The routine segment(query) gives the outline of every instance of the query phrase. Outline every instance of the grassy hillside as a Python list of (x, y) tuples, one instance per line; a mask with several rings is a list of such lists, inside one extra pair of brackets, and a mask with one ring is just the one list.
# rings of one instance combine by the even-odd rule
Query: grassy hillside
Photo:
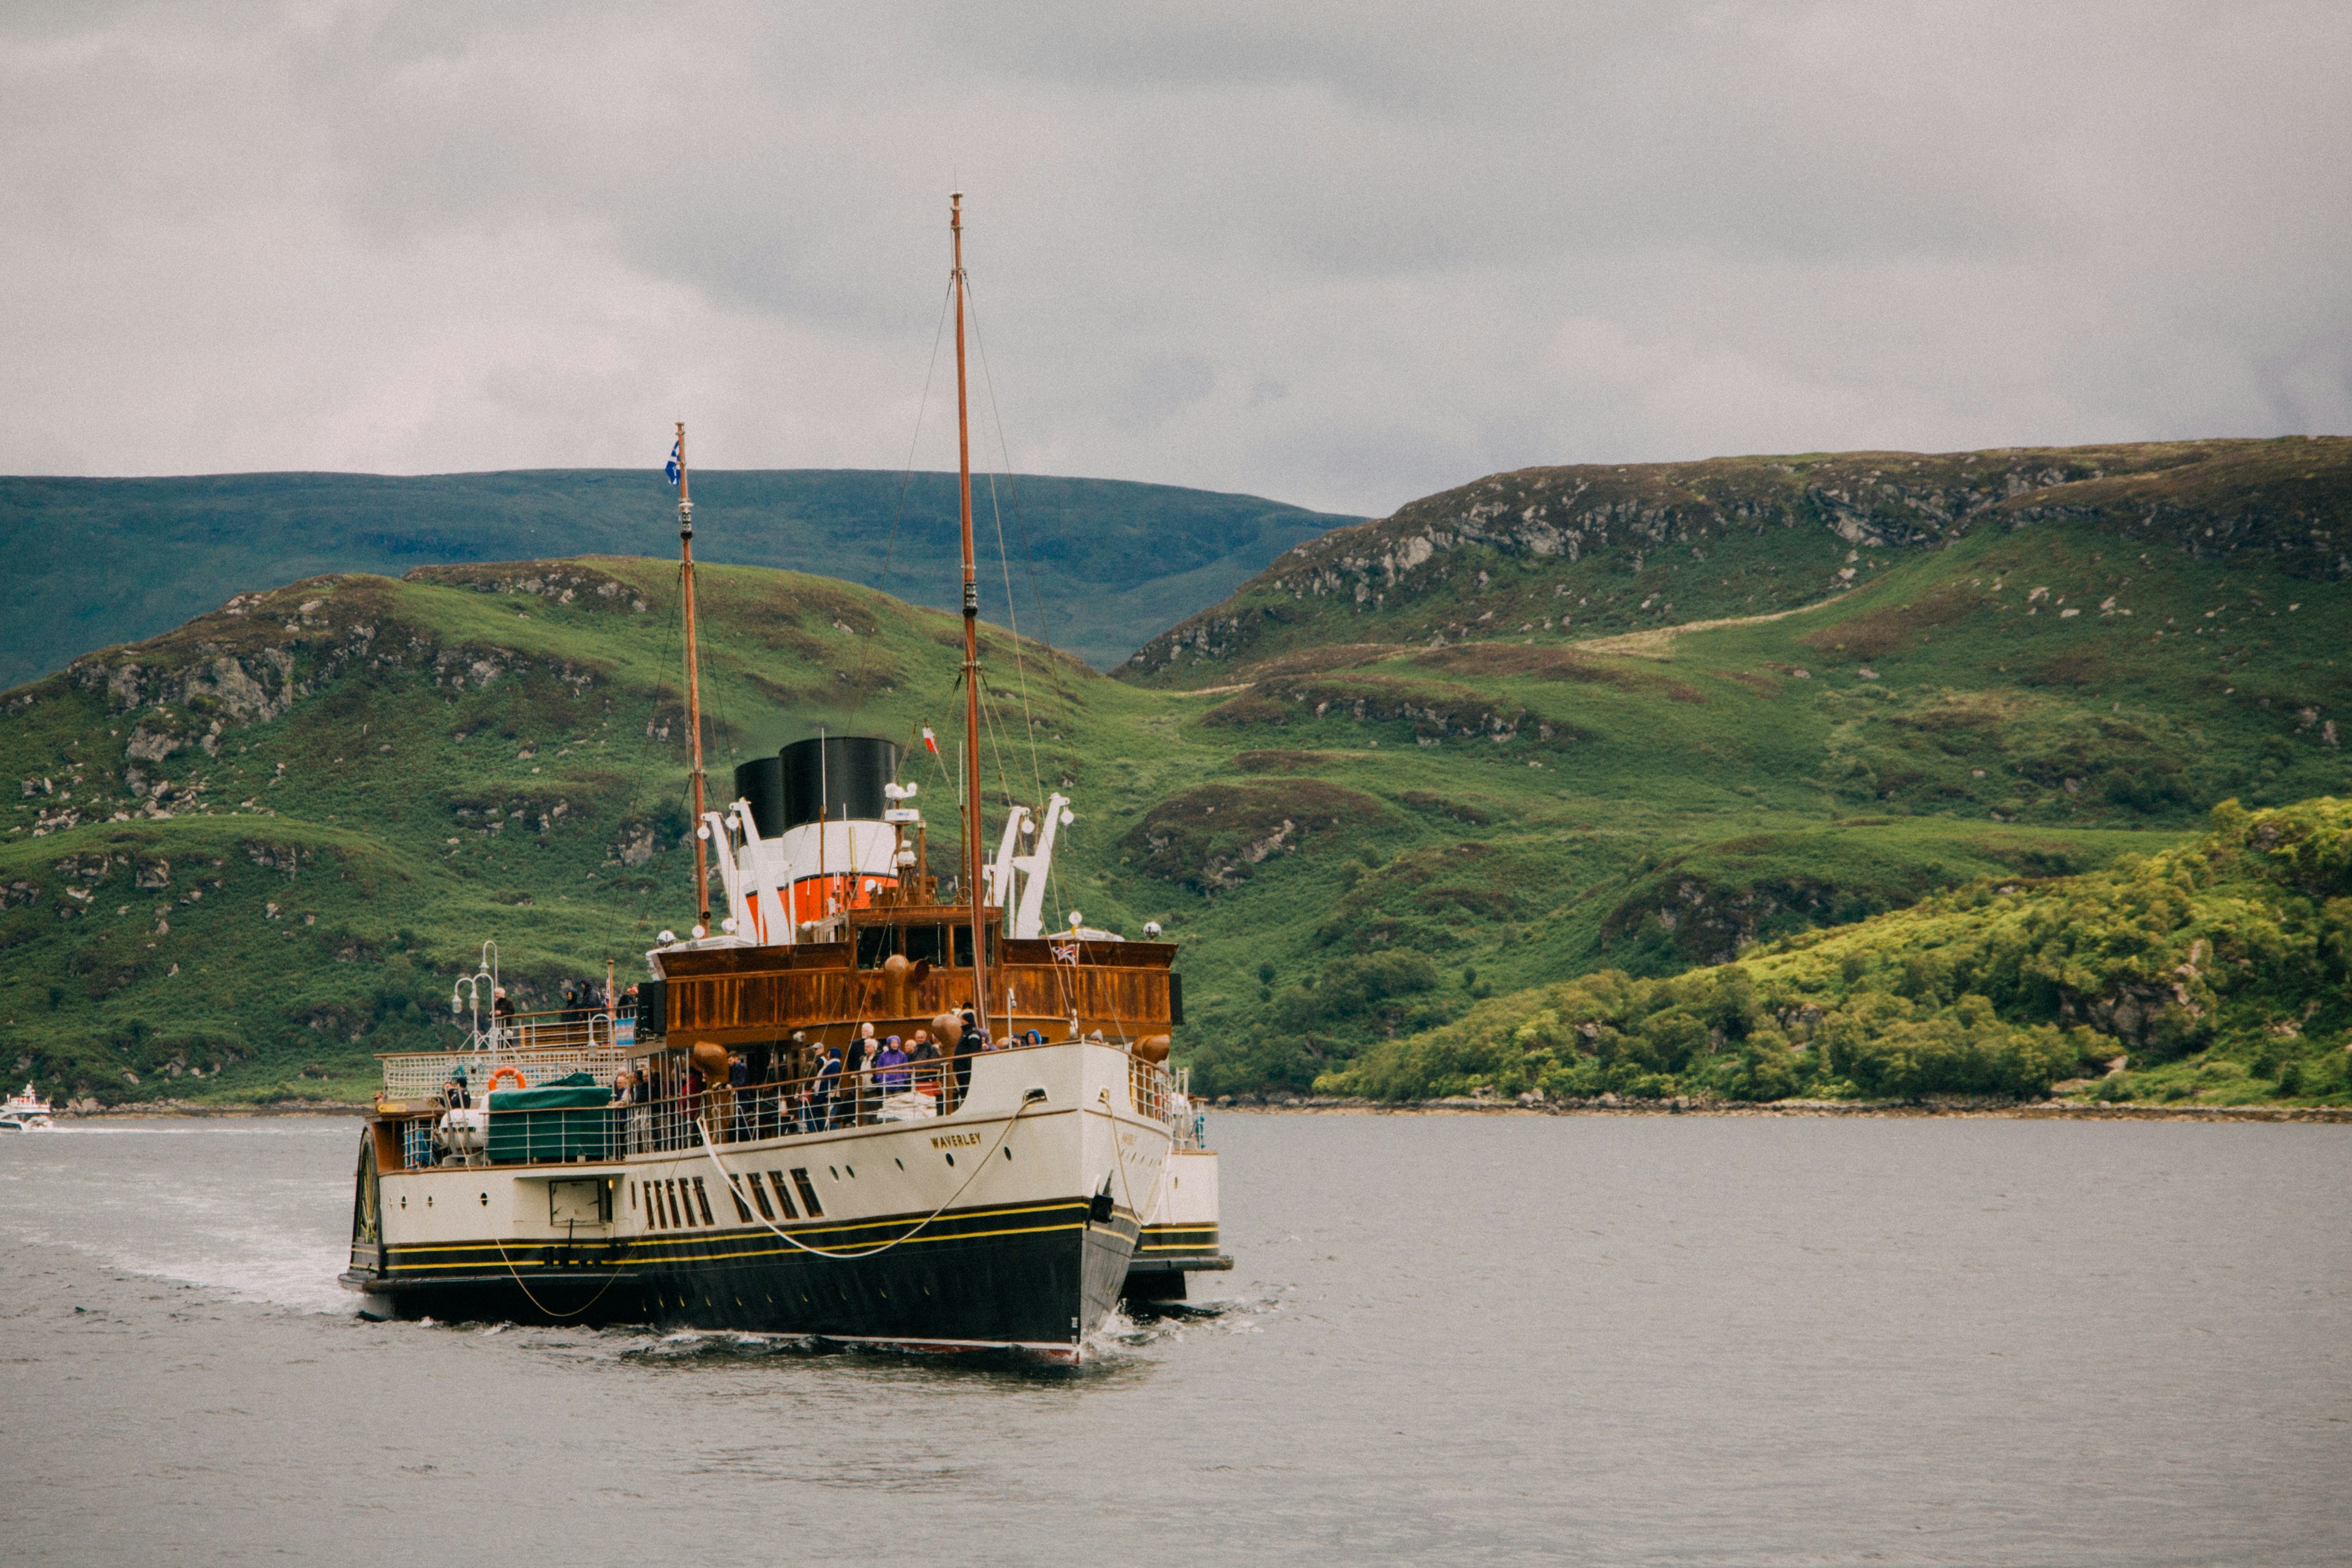
[[(239, 594), (338, 572), (398, 574), (420, 563), (487, 562), (602, 552), (661, 555), (675, 550), (674, 492), (653, 470), (552, 470), (404, 478), (341, 474), (262, 474), (140, 479), (0, 477), (0, 542), (16, 566), (0, 598), (12, 634), (0, 647), (0, 687), (36, 678), (98, 647), (158, 634)], [(1038, 596), (1016, 568), (1014, 606), (1026, 630), (1042, 597), (1051, 640), (1105, 668), (1127, 658), (1141, 637), (1215, 601), (1284, 551), (1345, 520), (1244, 496), (1108, 480), (1025, 476), (975, 491), (976, 525), (992, 542), (1001, 521), (1011, 560), (1034, 559)], [(780, 566), (865, 583), (953, 609), (956, 496), (951, 474), (902, 475), (862, 470), (709, 471), (694, 475), (698, 555), (713, 562)], [(1004, 579), (983, 574), (983, 615), (1005, 625)]]
[[(1026, 666), (1026, 717), (1008, 638), (992, 638), (991, 796), (1069, 787), (1077, 804), (1053, 912), (1131, 931), (1157, 919), (1182, 943), (1190, 1020), (1178, 1050), (1208, 1091), (1308, 1086), (1379, 1044), (1455, 1022), (1487, 999), (1610, 968), (1646, 983), (1972, 885), (2029, 887), (2179, 845), (2226, 798), (2257, 808), (2352, 792), (2345, 747), (2352, 588), (2333, 559), (2275, 544), (2276, 519), (2223, 495), (2201, 521), (2087, 492), (2083, 505), (1885, 553), (1855, 586), (1786, 615), (1566, 641), (1533, 629), (1441, 645), (1336, 641), (1221, 666), (1222, 680), (1105, 679), (1071, 660)], [(153, 642), (110, 650), (0, 699), (0, 780), (18, 781), (0, 867), (0, 1058), (110, 1096), (172, 1090), (264, 1096), (314, 1084), (356, 1085), (367, 1051), (428, 1038), (453, 970), (495, 935), (509, 972), (543, 996), (560, 977), (621, 964), (687, 915), (673, 570), (665, 561), (599, 560), (423, 569), (400, 581), (353, 575), (251, 595)], [(923, 721), (953, 732), (954, 624), (856, 586), (756, 569), (718, 569), (706, 595), (715, 770), (824, 725), (903, 735)], [(1793, 526), (1766, 533), (1792, 574), (1818, 542)]]
[(2279, 1100), (2352, 1104), (2352, 801), (2322, 799), (2255, 814), (2226, 802), (2197, 841), (2081, 877), (2038, 884), (1987, 880), (1860, 923), (1760, 946), (1731, 963), (1654, 981), (1610, 971), (1492, 1000), (1449, 1026), (1380, 1044), (1318, 1087), (1403, 1100), (1466, 1093), (1651, 1097), (1694, 1094), (1757, 1100), (1803, 1095), (1913, 1097), (1935, 1092), (2041, 1096), (2060, 1084), (2095, 1099), (2231, 1104)]
[(1701, 621), (1794, 609), (1876, 581), (1926, 553), (1987, 532), (2095, 531), (2142, 549), (2211, 563), (2259, 559), (2287, 578), (2341, 578), (2352, 565), (2352, 438), (2301, 437), (1932, 454), (1876, 452), (1721, 458), (1688, 463), (1534, 468), (1493, 476), (1409, 504), (1388, 519), (1334, 531), (1299, 545), (1233, 595), (1151, 639), (1120, 672), (1151, 685), (1220, 685), (1285, 654), (1351, 643), (1442, 645), (1501, 637), (1549, 646)]

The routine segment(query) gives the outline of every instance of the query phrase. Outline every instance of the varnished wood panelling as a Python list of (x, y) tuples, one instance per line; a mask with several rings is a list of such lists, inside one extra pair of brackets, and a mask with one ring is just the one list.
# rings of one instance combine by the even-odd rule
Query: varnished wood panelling
[[(845, 969), (672, 979), (667, 988), (672, 1037), (698, 1035), (728, 1042), (780, 1036), (793, 1030), (887, 1018), (925, 1018), (971, 1004), (972, 977), (968, 970), (940, 971), (890, 996), (880, 973)], [(1000, 984), (1013, 992), (1020, 1016), (1066, 1021), (1076, 1015), (1086, 1027), (1129, 1035), (1158, 1032), (1169, 1026), (1169, 976), (1166, 969), (1088, 964), (1009, 965), (995, 972)], [(1004, 1001), (1002, 991), (992, 997), (992, 1013), (1002, 1016)]]

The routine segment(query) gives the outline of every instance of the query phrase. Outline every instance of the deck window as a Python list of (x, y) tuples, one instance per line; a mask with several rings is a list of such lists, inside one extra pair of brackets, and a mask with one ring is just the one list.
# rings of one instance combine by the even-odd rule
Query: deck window
[(701, 1224), (706, 1226), (714, 1226), (716, 1223), (703, 1179), (698, 1175), (692, 1179), (694, 1195), (698, 1205)]
[(822, 1217), (824, 1213), (807, 1168), (794, 1168), (791, 1173), (810, 1217)]
[(754, 1171), (748, 1173), (747, 1181), (761, 1217), (765, 1220), (772, 1220), (774, 1216), (760, 1172)]
[(789, 1219), (796, 1219), (800, 1216), (794, 1206), (783, 1173), (780, 1171), (770, 1171), (768, 1174), (777, 1201), (784, 1216)]

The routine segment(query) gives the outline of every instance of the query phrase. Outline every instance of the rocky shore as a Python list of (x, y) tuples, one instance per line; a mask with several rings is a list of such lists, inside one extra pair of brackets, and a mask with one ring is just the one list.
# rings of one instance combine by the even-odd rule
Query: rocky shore
[(369, 1103), (326, 1100), (297, 1100), (260, 1105), (241, 1105), (169, 1100), (102, 1105), (92, 1098), (74, 1099), (58, 1107), (55, 1113), (58, 1119), (150, 1119), (188, 1117), (205, 1118), (240, 1118), (306, 1115), (362, 1115), (372, 1109)]
[(1204, 1104), (1218, 1112), (1465, 1115), (1626, 1115), (1968, 1117), (2055, 1120), (2190, 1121), (2352, 1123), (2352, 1108), (2326, 1106), (2209, 1106), (2181, 1103), (2107, 1103), (2071, 1100), (2022, 1101), (1989, 1097), (1933, 1097), (1920, 1101), (1795, 1100), (1766, 1102), (1741, 1102), (1684, 1097), (1664, 1100), (1624, 1099), (1609, 1093), (1591, 1099), (1454, 1097), (1423, 1101), (1379, 1101), (1361, 1098), (1276, 1094), (1216, 1097)]
[[(1935, 1097), (1919, 1101), (1794, 1100), (1766, 1102), (1741, 1102), (1687, 1097), (1641, 1100), (1606, 1094), (1590, 1099), (1454, 1097), (1423, 1101), (1380, 1101), (1360, 1098), (1275, 1093), (1217, 1097), (1200, 1104), (1217, 1112), (1455, 1115), (1696, 1115), (1763, 1117), (1993, 1117), (2042, 1120), (2192, 1121), (2352, 1123), (2352, 1106), (2211, 1106), (2179, 1103), (2106, 1103), (2073, 1100), (2022, 1101), (1989, 1097)], [(302, 1115), (362, 1115), (372, 1108), (364, 1102), (307, 1100), (261, 1106), (222, 1105), (175, 1100), (105, 1106), (79, 1099), (58, 1108), (60, 1119), (245, 1118)]]

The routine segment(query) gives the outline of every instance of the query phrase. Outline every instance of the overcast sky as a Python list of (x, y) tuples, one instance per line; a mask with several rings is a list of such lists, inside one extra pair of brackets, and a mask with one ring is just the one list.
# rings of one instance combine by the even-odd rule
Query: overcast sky
[[(9, 4), (0, 14), (0, 472), (131, 474), (312, 468), (414, 472), (549, 466), (657, 466), (680, 417), (705, 467), (901, 466), (908, 459), (947, 275), (947, 192), (967, 192), (968, 258), (1011, 462), (1021, 469), (1185, 483), (1373, 515), (1494, 468), (1867, 447), (1928, 448), (2352, 429), (2352, 5), (945, 5), (941, 6)], [(942, 356), (916, 461), (952, 467), (951, 362)]]

